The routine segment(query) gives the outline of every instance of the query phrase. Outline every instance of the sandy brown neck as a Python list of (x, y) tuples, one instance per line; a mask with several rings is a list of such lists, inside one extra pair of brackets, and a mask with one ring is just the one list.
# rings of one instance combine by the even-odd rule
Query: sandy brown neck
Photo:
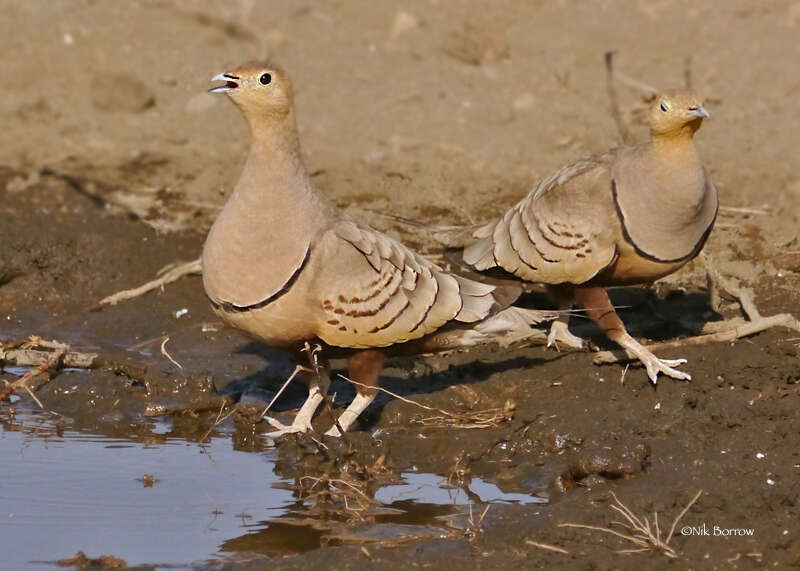
[(651, 141), (654, 146), (662, 148), (678, 148), (688, 145), (693, 145), (693, 136), (700, 127), (702, 120), (698, 118), (671, 129), (662, 130), (658, 131), (651, 129)]
[(715, 217), (717, 205), (716, 192), (708, 180), (692, 137), (695, 129), (684, 129), (671, 133), (655, 134), (651, 142), (641, 147), (617, 168), (616, 200), (630, 242), (643, 254), (660, 261), (674, 261), (683, 259), (693, 254)]
[(300, 154), (300, 147), (295, 115), (291, 109), (285, 112), (249, 111), (243, 110), (243, 115), (248, 125), (251, 138), (251, 155), (255, 152), (262, 152), (273, 155), (286, 157), (293, 156), (299, 160)]
[(647, 147), (647, 159), (650, 165), (650, 171), (655, 188), (661, 187), (668, 192), (652, 192), (650, 198), (654, 204), (660, 204), (671, 210), (677, 209), (686, 211), (688, 216), (702, 200), (703, 186), (697, 184), (702, 174), (702, 164), (693, 139), (695, 130), (687, 127), (672, 133), (654, 135), (651, 142)]
[[(302, 159), (294, 112), (290, 110), (282, 116), (254, 117), (245, 113), (251, 133), (251, 146), (248, 158), (228, 206), (238, 208), (243, 221), (253, 220), (260, 228), (259, 232), (265, 232), (264, 224), (272, 226), (273, 231), (285, 234), (285, 226), (299, 216), (305, 216), (312, 220), (320, 207), (327, 204), (327, 200), (314, 190)], [(299, 228), (289, 233), (297, 235)], [(316, 228), (312, 224), (308, 231)]]

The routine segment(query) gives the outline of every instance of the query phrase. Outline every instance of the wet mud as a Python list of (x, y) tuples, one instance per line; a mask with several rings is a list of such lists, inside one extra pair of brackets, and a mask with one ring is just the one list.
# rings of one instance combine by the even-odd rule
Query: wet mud
[[(188, 277), (157, 292), (98, 311), (88, 311), (99, 297), (153, 275), (169, 261), (187, 258), (202, 245), (200, 233), (159, 235), (134, 217), (102, 207), (61, 181), (52, 181), (23, 196), (4, 194), (13, 243), (5, 242), (13, 268), (1, 289), (6, 340), (35, 334), (103, 355), (96, 369), (62, 369), (35, 392), (46, 413), (24, 394), (2, 405), (3, 447), (8, 469), (0, 493), (11, 517), (4, 523), (5, 538), (25, 537), (31, 525), (54, 525), (39, 501), (61, 508), (60, 521), (74, 532), (18, 551), (16, 563), (64, 559), (78, 551), (122, 557), (130, 565), (185, 565), (213, 569), (295, 568), (335, 560), (338, 566), (440, 564), (460, 558), (467, 567), (519, 566), (529, 568), (605, 560), (614, 567), (640, 564), (615, 553), (625, 542), (599, 532), (558, 526), (568, 522), (603, 526), (612, 520), (611, 491), (635, 511), (672, 518), (698, 489), (705, 492), (684, 519), (687, 524), (756, 529), (755, 536), (715, 541), (679, 535), (672, 542), (687, 560), (717, 557), (796, 563), (797, 478), (800, 462), (796, 408), (800, 379), (797, 341), (778, 330), (730, 343), (688, 347), (670, 352), (687, 358), (694, 380), (685, 384), (664, 379), (652, 387), (641, 367), (592, 366), (590, 353), (561, 353), (538, 346), (507, 351), (489, 347), (442, 356), (397, 359), (388, 365), (382, 387), (430, 407), (463, 414), (494, 408), (505, 411), (490, 428), (470, 429), (437, 425), (428, 411), (382, 393), (356, 430), (340, 441), (308, 436), (269, 440), (259, 414), (293, 368), (287, 357), (222, 327), (206, 305), (199, 277)], [(696, 334), (704, 321), (723, 318), (711, 310), (705, 289), (659, 292), (631, 288), (614, 295), (635, 335), (657, 339)], [(286, 420), (303, 399), (305, 388), (294, 383), (277, 402), (276, 415)], [(157, 543), (147, 527), (155, 519), (186, 536), (186, 540)], [(337, 410), (353, 397), (352, 387), (339, 378), (333, 385)], [(578, 323), (574, 330), (603, 344), (589, 323)], [(320, 412), (315, 423), (322, 429), (331, 422), (333, 409)], [(665, 555), (642, 555), (653, 567), (668, 564)], [(2, 378), (12, 380), (27, 369), (7, 368)], [(525, 541), (558, 547), (563, 553), (532, 546)], [(122, 520), (138, 530), (128, 534)]]
[[(436, 251), (424, 230), (381, 215), (388, 214), (438, 223), (478, 221), (504, 210), (555, 167), (618, 142), (605, 93), (603, 51), (616, 48), (618, 69), (628, 77), (665, 88), (691, 82), (707, 96), (712, 117), (698, 134), (700, 150), (720, 191), (722, 210), (705, 250), (721, 273), (752, 289), (761, 314), (800, 313), (800, 168), (792, 104), (800, 87), (790, 73), (800, 11), (790, 3), (698, 5), (678, 10), (659, 2), (575, 4), (419, 2), (396, 9), (362, 1), (310, 6), (258, 3), (10, 3), (0, 26), (0, 43), (9, 56), (0, 67), (15, 82), (0, 101), (6, 135), (0, 143), (0, 343), (17, 347), (32, 335), (99, 356), (93, 369), (66, 367), (40, 375), (34, 395), (21, 391), (0, 404), (0, 531), (3, 569), (114, 567), (217, 570), (423, 568), (505, 569), (786, 568), (800, 565), (800, 334), (778, 328), (739, 340), (661, 350), (659, 356), (687, 359), (692, 382), (649, 381), (641, 366), (592, 365), (592, 353), (490, 346), (434, 356), (390, 360), (381, 385), (403, 399), (381, 394), (344, 439), (320, 436), (355, 391), (334, 374), (332, 403), (315, 418), (316, 434), (271, 440), (260, 414), (294, 368), (286, 356), (224, 327), (209, 309), (199, 275), (98, 311), (100, 298), (148, 281), (170, 263), (193, 260), (245, 157), (246, 132), (234, 110), (204, 92), (208, 78), (234, 63), (269, 52), (294, 75), (304, 153), (315, 184), (349, 213), (431, 254)], [(656, 342), (695, 336), (709, 323), (742, 316), (736, 298), (712, 302), (700, 260), (652, 286), (617, 289), (611, 296), (634, 337)], [(670, 543), (677, 561), (658, 548), (627, 554), (640, 546), (603, 530), (623, 531), (614, 498), (666, 534), (682, 514)], [(646, 138), (641, 93), (627, 83), (619, 89), (622, 113), (637, 138)], [(277, 419), (287, 421), (305, 397), (305, 387), (293, 382), (272, 408)], [(576, 317), (570, 329), (603, 350), (612, 348), (588, 320)], [(31, 369), (0, 362), (0, 386), (17, 380)], [(532, 307), (548, 303), (537, 289), (523, 300)]]

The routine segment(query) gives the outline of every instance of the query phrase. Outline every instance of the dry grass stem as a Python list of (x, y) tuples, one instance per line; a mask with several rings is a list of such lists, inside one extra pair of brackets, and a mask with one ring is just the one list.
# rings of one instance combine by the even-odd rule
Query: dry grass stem
[(768, 215), (772, 213), (769, 210), (756, 208), (744, 207), (720, 206), (719, 209), (722, 212), (727, 212), (743, 214), (764, 215)]
[(308, 369), (302, 366), (297, 365), (294, 370), (284, 383), (279, 390), (273, 397), (261, 414), (261, 418), (265, 418), (269, 421), (273, 419), (266, 417), (268, 412), (276, 401), (284, 391), (291, 381), (301, 372)]
[(465, 526), (464, 535), (469, 543), (474, 544), (477, 540), (479, 536), (483, 531), (482, 523), (492, 504), (487, 504), (477, 521), (475, 521), (472, 508), (472, 504), (469, 504), (469, 516), (467, 520), (467, 525)]
[(609, 102), (609, 111), (616, 124), (620, 137), (625, 144), (629, 144), (633, 142), (633, 138), (622, 116), (619, 106), (614, 78), (613, 57), (615, 52), (609, 51), (604, 54), (607, 80), (607, 91)]
[(39, 407), (40, 409), (44, 410), (44, 406), (40, 400), (35, 395), (31, 389), (27, 386), (23, 386), (24, 389)]
[(658, 514), (654, 512), (652, 523), (646, 516), (640, 517), (619, 500), (615, 494), (611, 492), (614, 502), (610, 507), (623, 517), (625, 521), (612, 521), (610, 525), (617, 525), (627, 531), (620, 531), (607, 527), (570, 523), (563, 523), (558, 526), (598, 531), (616, 536), (633, 544), (635, 548), (618, 550), (617, 553), (635, 553), (656, 550), (671, 558), (677, 558), (679, 553), (669, 544), (680, 521), (701, 496), (703, 490), (699, 490), (686, 506), (677, 515), (672, 522), (669, 533), (663, 539), (658, 522)]
[(107, 297), (99, 301), (91, 310), (98, 310), (107, 305), (115, 305), (121, 301), (132, 299), (158, 288), (162, 288), (166, 285), (175, 281), (187, 275), (202, 273), (201, 259), (198, 258), (189, 262), (172, 264), (167, 271), (162, 270), (163, 275), (140, 286), (135, 288), (121, 291)]
[(439, 413), (428, 416), (415, 416), (410, 422), (430, 427), (437, 427), (478, 429), (493, 428), (502, 423), (513, 419), (515, 404), (511, 401), (506, 401), (505, 406), (461, 413), (456, 413), (433, 407), (428, 406), (406, 398), (384, 388), (368, 386), (348, 378), (340, 374), (341, 378), (351, 383), (365, 388), (377, 390), (406, 403), (430, 412)]
[(525, 544), (541, 549), (558, 553), (563, 554), (569, 554), (569, 551), (559, 547), (552, 545), (538, 542), (531, 540), (526, 540)]
[(179, 363), (168, 353), (166, 349), (166, 345), (170, 338), (169, 336), (165, 336), (162, 341), (160, 348), (161, 354), (167, 358), (170, 362), (182, 370), (183, 366)]
[(223, 422), (233, 415), (235, 411), (235, 407), (231, 406), (231, 410), (229, 411), (223, 417), (223, 412), (225, 407), (228, 403), (227, 401), (223, 401), (218, 412), (214, 422), (212, 426), (208, 430), (200, 439), (199, 441), (201, 444), (210, 436), (211, 432)]

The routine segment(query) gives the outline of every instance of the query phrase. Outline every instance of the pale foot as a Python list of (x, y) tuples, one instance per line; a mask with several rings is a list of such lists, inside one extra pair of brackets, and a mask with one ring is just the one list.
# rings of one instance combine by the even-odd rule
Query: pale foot
[(279, 421), (271, 417), (265, 417), (265, 420), (273, 427), (277, 429), (276, 431), (266, 433), (265, 436), (274, 439), (287, 434), (302, 433), (309, 432), (313, 430), (311, 423), (307, 420), (300, 419), (299, 414), (291, 425), (285, 425)]
[(550, 331), (547, 338), (547, 347), (555, 346), (558, 351), (558, 341), (569, 347), (576, 349), (583, 349), (584, 345), (584, 340), (569, 332), (567, 323), (563, 321), (557, 320), (551, 324)]
[(656, 384), (658, 373), (662, 373), (678, 380), (691, 380), (691, 374), (673, 368), (687, 363), (687, 359), (659, 359), (651, 352), (627, 334), (625, 334), (615, 341), (638, 358), (646, 368), (648, 376), (653, 383)]
[(687, 359), (660, 359), (648, 352), (650, 354), (639, 358), (646, 368), (648, 376), (653, 383), (657, 384), (657, 376), (659, 372), (678, 380), (691, 380), (691, 374), (672, 368), (679, 366), (688, 362)]
[(291, 425), (285, 425), (273, 418), (268, 416), (263, 417), (269, 424), (278, 430), (265, 434), (269, 437), (273, 439), (286, 434), (311, 432), (313, 429), (311, 422), (315, 412), (323, 400), (324, 394), (328, 390), (329, 382), (327, 370), (323, 369), (319, 369), (318, 374), (312, 377), (309, 395), (295, 417)]
[(339, 438), (342, 434), (338, 429), (336, 425), (333, 425), (329, 430), (324, 433), (324, 436), (328, 436), (332, 437)]
[(339, 429), (339, 425), (345, 433), (349, 429), (359, 416), (375, 398), (375, 394), (369, 395), (370, 396), (357, 393), (355, 398), (344, 412), (338, 417), (338, 427), (335, 423), (325, 434), (325, 436), (339, 437), (342, 435)]

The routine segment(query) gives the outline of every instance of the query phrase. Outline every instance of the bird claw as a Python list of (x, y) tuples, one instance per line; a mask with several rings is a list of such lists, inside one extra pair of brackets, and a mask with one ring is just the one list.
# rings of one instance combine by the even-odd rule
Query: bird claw
[(657, 382), (657, 377), (659, 372), (678, 380), (691, 380), (691, 374), (672, 368), (689, 362), (685, 359), (659, 359), (652, 354), (646, 358), (641, 359), (646, 368), (648, 376), (655, 385)]
[(310, 423), (304, 422), (297, 422), (297, 418), (291, 425), (285, 425), (279, 421), (271, 417), (265, 417), (265, 420), (273, 427), (277, 429), (276, 431), (266, 433), (265, 436), (274, 439), (287, 434), (302, 433), (313, 431)]
[(551, 325), (547, 340), (547, 347), (554, 346), (558, 351), (558, 340), (569, 347), (576, 349), (583, 349), (584, 345), (584, 340), (576, 336), (569, 332), (567, 324), (562, 321), (554, 321)]

